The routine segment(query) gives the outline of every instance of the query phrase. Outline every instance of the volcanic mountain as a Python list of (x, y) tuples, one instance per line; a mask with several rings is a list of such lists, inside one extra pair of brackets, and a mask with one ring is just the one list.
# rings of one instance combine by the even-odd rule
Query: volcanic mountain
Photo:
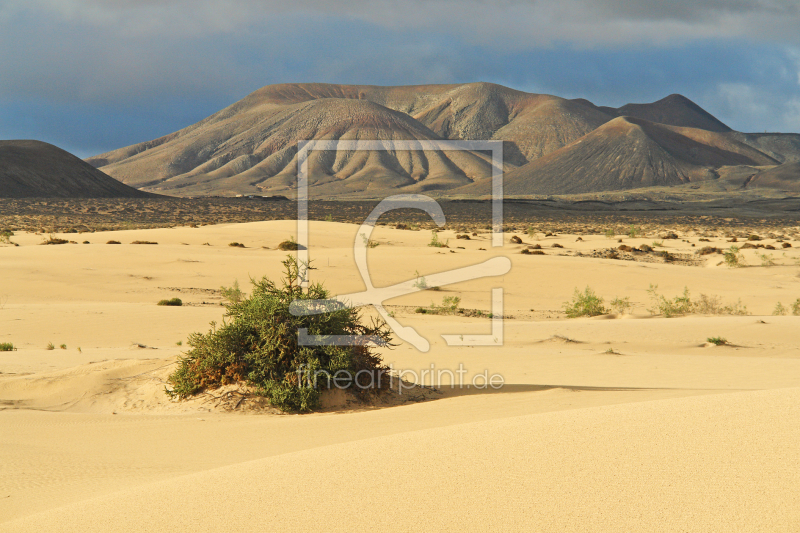
[(0, 198), (48, 197), (77, 198), (149, 197), (153, 195), (125, 185), (114, 179), (73, 155), (52, 145), (43, 142), (30, 140), (0, 140)]
[(776, 161), (747, 145), (733, 141), (723, 135), (699, 129), (668, 126), (630, 117), (620, 117), (612, 120), (571, 144), (508, 173), (505, 177), (505, 193), (514, 195), (537, 194), (566, 194), (675, 185), (706, 179), (705, 169), (729, 165), (776, 165)]
[[(673, 185), (717, 177), (716, 169), (733, 165), (772, 166), (800, 159), (800, 136), (789, 134), (746, 134), (735, 132), (687, 98), (674, 94), (651, 104), (629, 104), (620, 108), (600, 107), (581, 99), (569, 100), (549, 95), (527, 93), (488, 83), (391, 87), (319, 84), (287, 84), (267, 86), (202, 121), (167, 136), (93, 157), (86, 161), (124, 183), (144, 190), (183, 195), (293, 194), (296, 182), (298, 141), (375, 140), (379, 141), (502, 140), (508, 194), (558, 194), (615, 190), (656, 185)], [(308, 169), (311, 194), (320, 197), (382, 196), (390, 193), (436, 191), (440, 194), (475, 194), (488, 192), (491, 170), (489, 154), (469, 151), (427, 151), (420, 148), (411, 150), (347, 151), (314, 150), (310, 152)]]

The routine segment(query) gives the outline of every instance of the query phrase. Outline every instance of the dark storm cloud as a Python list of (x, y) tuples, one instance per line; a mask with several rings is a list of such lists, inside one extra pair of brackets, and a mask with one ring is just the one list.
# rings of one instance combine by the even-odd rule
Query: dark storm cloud
[(0, 138), (34, 137), (59, 143), (84, 155), (160, 136), (192, 123), (269, 83), (317, 81), (340, 83), (401, 84), (493, 81), (524, 90), (587, 98), (599, 104), (619, 105), (631, 101), (651, 101), (676, 91), (688, 95), (736, 129), (800, 131), (800, 17), (796, 1), (649, 1), (633, 4), (608, 0), (517, 1), (433, 0), (309, 1), (105, 0), (0, 0)]

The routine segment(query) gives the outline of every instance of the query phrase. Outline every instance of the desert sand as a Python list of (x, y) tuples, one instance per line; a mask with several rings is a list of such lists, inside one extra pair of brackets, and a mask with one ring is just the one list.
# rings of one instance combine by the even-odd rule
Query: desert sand
[[(695, 262), (650, 262), (590, 257), (594, 250), (653, 243), (655, 236), (607, 238), (599, 235), (518, 235), (525, 242), (493, 249), (486, 231), (463, 241), (451, 230), (438, 234), (451, 248), (429, 248), (430, 232), (377, 227), (373, 237), (380, 245), (368, 251), (373, 282), (377, 287), (473, 264), (501, 254), (513, 261), (508, 274), (410, 294), (386, 303), (401, 323), (415, 328), (432, 343), (426, 354), (405, 343), (381, 353), (396, 370), (467, 369), (467, 382), (483, 371), (504, 376), (502, 389), (439, 387), (425, 395), (410, 394), (389, 406), (337, 401), (322, 413), (291, 415), (246, 408), (229, 411), (205, 397), (174, 403), (164, 393), (165, 380), (192, 334), (223, 318), (219, 288), (237, 281), (247, 292), (249, 277), (278, 277), (285, 253), (274, 248), (297, 230), (295, 221), (269, 222), (55, 235), (87, 244), (38, 245), (47, 236), (18, 232), (11, 239), (20, 246), (0, 246), (0, 343), (12, 342), (18, 350), (0, 353), (0, 531), (361, 531), (365, 530), (542, 531), (796, 531), (800, 529), (800, 316), (771, 316), (778, 301), (788, 308), (800, 295), (798, 228), (787, 229), (789, 249), (766, 237), (759, 243), (774, 245), (774, 266), (761, 266), (764, 249), (743, 251), (748, 267), (727, 268), (719, 254), (696, 256)], [(357, 225), (329, 222), (311, 222), (312, 281), (322, 281), (335, 295), (364, 290), (352, 256)], [(487, 318), (415, 313), (413, 309), (459, 295), (462, 308), (490, 312), (492, 287), (505, 288), (503, 347), (447, 347), (440, 334), (489, 334), (492, 325)], [(746, 305), (749, 315), (650, 316), (649, 284), (669, 299), (688, 288), (693, 298), (706, 294)], [(622, 315), (566, 319), (562, 304), (588, 285), (607, 301), (628, 296), (634, 307)], [(722, 235), (703, 242), (691, 232), (663, 242), (663, 250), (688, 256), (703, 246), (730, 247)], [(159, 307), (157, 300), (181, 297), (184, 307)], [(522, 255), (521, 249), (538, 243), (546, 255)], [(710, 345), (708, 337), (725, 337), (729, 345)]]

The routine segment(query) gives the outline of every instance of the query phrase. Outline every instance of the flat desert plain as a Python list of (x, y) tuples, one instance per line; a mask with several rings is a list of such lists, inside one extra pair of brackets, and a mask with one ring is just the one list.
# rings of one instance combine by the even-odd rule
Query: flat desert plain
[[(503, 248), (491, 248), (490, 233), (478, 231), (468, 241), (442, 231), (439, 240), (449, 242), (449, 249), (429, 246), (431, 232), (377, 227), (368, 261), (376, 287), (508, 256), (513, 266), (506, 275), (424, 290), (385, 303), (400, 323), (414, 328), (432, 343), (429, 352), (403, 343), (381, 354), (395, 370), (430, 387), (430, 375), (421, 371), (466, 369), (463, 387), (418, 388), (394, 395), (392, 401), (363, 404), (334, 397), (326, 411), (303, 415), (281, 414), (247, 402), (224, 402), (225, 391), (172, 402), (163, 391), (191, 332), (206, 332), (210, 322), (223, 320), (220, 288), (237, 282), (248, 292), (250, 277), (278, 278), (285, 255), (275, 245), (297, 233), (292, 221), (53, 235), (82, 244), (40, 245), (45, 236), (19, 232), (0, 250), (0, 343), (13, 343), (17, 350), (0, 352), (0, 531), (800, 531), (800, 316), (792, 316), (791, 305), (800, 297), (800, 243), (795, 232), (782, 240), (765, 238), (774, 266), (760, 257), (766, 249), (743, 250), (745, 267), (729, 269), (720, 254), (695, 254), (701, 246), (731, 247), (721, 234), (700, 243), (698, 234), (682, 234), (656, 248), (692, 260), (627, 260), (602, 251), (621, 245), (602, 235), (517, 235), (523, 242), (511, 243), (509, 232)], [(358, 226), (333, 222), (311, 222), (311, 280), (323, 282), (336, 295), (365, 289), (352, 255)], [(479, 315), (415, 313), (457, 295), (462, 309), (491, 311), (491, 288), (504, 288), (503, 346), (448, 347), (441, 335), (490, 334), (493, 322)], [(649, 287), (671, 300), (688, 288), (692, 299), (746, 305), (748, 314), (690, 314), (666, 319), (647, 310), (653, 305)], [(568, 319), (562, 312), (576, 288), (590, 287), (608, 303), (614, 298), (630, 298), (631, 307), (620, 314)], [(502, 375), (505, 386), (487, 388), (479, 375)], [(659, 237), (622, 237), (623, 244), (636, 248)], [(182, 298), (184, 307), (164, 307), (157, 300)], [(538, 243), (545, 255), (522, 255), (521, 250)], [(707, 342), (712, 336), (728, 340), (722, 346)], [(789, 312), (773, 316), (779, 301)]]

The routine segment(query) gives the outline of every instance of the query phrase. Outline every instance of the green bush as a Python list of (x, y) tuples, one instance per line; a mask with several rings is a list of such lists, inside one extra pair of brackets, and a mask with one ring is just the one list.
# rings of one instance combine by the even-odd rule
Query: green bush
[(240, 303), (244, 298), (244, 293), (240, 289), (238, 282), (236, 279), (232, 287), (228, 287), (222, 286), (221, 291), (222, 296), (228, 303), (235, 304)]
[(659, 295), (656, 291), (658, 286), (651, 284), (647, 292), (650, 294), (653, 305), (649, 310), (653, 315), (662, 315), (666, 318), (685, 315), (690, 313), (694, 310), (694, 305), (691, 299), (689, 291), (687, 287), (685, 287), (683, 295), (674, 297), (673, 299), (668, 299), (662, 295)]
[(618, 297), (613, 300), (610, 303), (611, 308), (618, 314), (626, 314), (631, 307), (630, 299), (628, 297), (620, 298)]
[(438, 237), (438, 234), (434, 231), (433, 230), (430, 243), (428, 245), (429, 247), (433, 247), (442, 248), (448, 247), (448, 244), (449, 240), (446, 242), (441, 242)]
[[(168, 379), (171, 388), (166, 391), (172, 397), (183, 398), (230, 383), (245, 382), (255, 387), (258, 393), (268, 398), (273, 406), (286, 411), (310, 411), (318, 408), (321, 390), (334, 386), (364, 395), (389, 386), (382, 360), (368, 345), (344, 346), (326, 345), (300, 346), (298, 336), (299, 328), (306, 328), (309, 335), (355, 335), (371, 337), (377, 345), (390, 346), (390, 331), (384, 322), (374, 319), (370, 325), (362, 324), (359, 311), (341, 306), (328, 306), (327, 313), (295, 316), (290, 311), (291, 303), (329, 298), (329, 293), (319, 284), (311, 284), (306, 291), (301, 286), (301, 270), (296, 259), (290, 257), (284, 261), (285, 275), (279, 286), (265, 277), (259, 281), (253, 280), (252, 294), (238, 303), (227, 303), (225, 319), (219, 328), (213, 321), (207, 334), (195, 333), (189, 336), (188, 344), (191, 348), (179, 362), (179, 367)], [(343, 372), (346, 380), (335, 381), (338, 372)]]
[(727, 340), (727, 339), (720, 337), (709, 337), (706, 341), (710, 343), (719, 346), (721, 346), (729, 344)]
[(800, 316), (800, 298), (799, 298), (791, 305), (792, 313), (792, 314), (796, 316)]
[(607, 314), (608, 310), (603, 305), (603, 299), (595, 295), (594, 291), (587, 286), (583, 292), (576, 288), (572, 301), (563, 303), (567, 317), (574, 318), (585, 316), (589, 317)]
[(13, 351), (16, 349), (12, 343), (0, 343), (0, 351)]
[(775, 307), (772, 314), (775, 316), (784, 316), (788, 314), (788, 310), (783, 305), (781, 302), (778, 302)]
[(165, 299), (161, 300), (157, 303), (157, 305), (162, 306), (182, 306), (183, 304), (182, 300), (178, 298), (173, 298), (169, 299)]
[(734, 268), (743, 266), (745, 264), (744, 257), (740, 251), (738, 246), (732, 245), (729, 250), (724, 252), (724, 260), (728, 267)]

